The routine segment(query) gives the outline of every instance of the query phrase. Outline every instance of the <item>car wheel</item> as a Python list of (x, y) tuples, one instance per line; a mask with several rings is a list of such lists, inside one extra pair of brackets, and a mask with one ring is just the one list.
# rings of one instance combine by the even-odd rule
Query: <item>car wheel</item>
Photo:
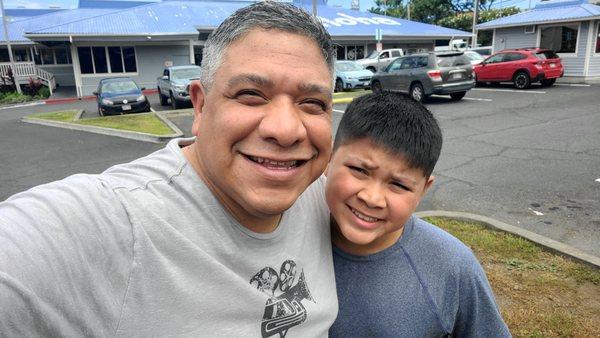
[(525, 89), (529, 87), (531, 83), (530, 84), (530, 79), (528, 74), (526, 72), (520, 71), (515, 74), (513, 78), (513, 82), (514, 86), (518, 89)]
[(177, 101), (174, 97), (172, 93), (170, 95), (171, 105), (173, 109), (179, 109), (180, 107), (179, 103)]
[(416, 83), (411, 86), (409, 93), (411, 98), (418, 102), (423, 102), (425, 96), (423, 87), (420, 83)]
[(376, 81), (372, 83), (371, 88), (372, 92), (375, 93), (381, 93), (383, 90), (381, 83), (378, 81)]
[(544, 79), (542, 80), (541, 81), (541, 85), (545, 87), (552, 86), (556, 81), (556, 79)]
[(168, 100), (169, 98), (161, 93), (159, 88), (159, 94), (160, 104), (163, 106), (167, 106), (168, 104)]
[(104, 115), (104, 114), (101, 109), (100, 105), (98, 105), (98, 112), (99, 116), (103, 117)]
[(343, 91), (344, 88), (343, 83), (341, 79), (337, 79), (335, 83), (335, 87), (334, 90), (335, 92), (339, 92)]
[(453, 101), (458, 101), (462, 99), (466, 94), (466, 91), (464, 92), (451, 93), (450, 96)]

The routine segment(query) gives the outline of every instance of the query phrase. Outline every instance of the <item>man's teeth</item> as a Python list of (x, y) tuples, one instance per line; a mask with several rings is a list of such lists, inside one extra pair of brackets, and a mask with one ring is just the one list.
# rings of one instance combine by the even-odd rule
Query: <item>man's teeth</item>
[(368, 222), (375, 222), (379, 220), (376, 218), (371, 217), (363, 214), (359, 212), (355, 209), (352, 209), (352, 211), (359, 219), (364, 220)]
[(276, 161), (264, 158), (253, 156), (249, 157), (255, 162), (262, 164), (268, 167), (280, 168), (284, 168), (289, 169), (294, 167), (298, 165), (298, 160), (288, 161)]

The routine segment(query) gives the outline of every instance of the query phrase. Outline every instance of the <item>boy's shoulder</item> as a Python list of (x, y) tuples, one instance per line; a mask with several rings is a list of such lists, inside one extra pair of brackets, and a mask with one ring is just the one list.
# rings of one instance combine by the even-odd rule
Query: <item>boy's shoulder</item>
[(405, 232), (400, 239), (403, 248), (413, 260), (417, 259), (428, 265), (453, 266), (460, 267), (465, 263), (478, 263), (471, 249), (454, 236), (440, 228), (428, 222), (413, 215), (409, 222), (412, 223), (409, 229), (405, 229)]

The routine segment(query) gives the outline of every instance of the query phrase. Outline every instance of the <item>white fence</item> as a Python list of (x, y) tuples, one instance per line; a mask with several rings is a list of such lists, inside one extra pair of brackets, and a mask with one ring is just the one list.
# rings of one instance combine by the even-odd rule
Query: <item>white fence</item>
[[(21, 78), (26, 78), (30, 77), (39, 79), (49, 88), (51, 95), (56, 86), (56, 81), (53, 74), (42, 69), (36, 67), (33, 62), (15, 62), (13, 75), (18, 83)], [(0, 77), (7, 79), (9, 76), (9, 71), (11, 68), (11, 63), (0, 63)]]

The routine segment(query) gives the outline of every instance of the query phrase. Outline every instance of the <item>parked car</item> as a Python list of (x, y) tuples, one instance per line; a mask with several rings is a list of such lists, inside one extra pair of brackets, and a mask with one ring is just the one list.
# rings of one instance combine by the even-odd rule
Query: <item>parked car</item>
[(374, 74), (371, 83), (372, 90), (376, 92), (384, 90), (406, 92), (415, 100), (422, 101), (431, 94), (449, 95), (455, 101), (462, 99), (468, 90), (474, 87), (474, 76), (469, 59), (461, 51), (449, 52), (445, 51), (416, 54), (399, 58), (392, 63), (382, 72)]
[(374, 50), (367, 58), (361, 59), (356, 61), (366, 69), (370, 70), (374, 73), (380, 71), (384, 69), (392, 62), (397, 58), (404, 55), (404, 50), (397, 48), (399, 49), (385, 49), (380, 51)]
[(130, 77), (116, 77), (103, 79), (99, 82), (98, 89), (93, 94), (97, 97), (98, 111), (101, 116), (123, 114), (127, 113), (146, 112), (150, 112), (150, 104), (147, 98), (142, 92), (146, 88), (140, 88)]
[(169, 105), (169, 99), (174, 110), (182, 107), (191, 105), (189, 93), (189, 85), (192, 80), (200, 79), (201, 73), (201, 67), (194, 65), (189, 65), (187, 66), (174, 66), (164, 69), (162, 76), (157, 79), (157, 84), (159, 95), (161, 105)]
[(479, 64), (474, 66), (477, 83), (490, 82), (494, 83), (511, 81), (517, 89), (523, 89), (528, 88), (533, 82), (539, 82), (544, 86), (550, 86), (554, 84), (557, 78), (563, 77), (564, 70), (560, 59), (556, 53), (550, 50), (537, 48), (523, 48), (521, 49), (511, 49), (501, 51), (492, 55)]
[(361, 65), (354, 61), (335, 61), (335, 76), (334, 91), (339, 92), (346, 89), (363, 88), (369, 88), (370, 83), (373, 73), (369, 70), (364, 69)]
[(481, 55), (485, 57), (486, 56), (488, 56), (492, 54), (493, 47), (491, 46), (481, 46), (477, 47), (468, 49), (470, 51), (476, 52)]
[(476, 52), (472, 51), (465, 51), (464, 53), (469, 59), (472, 65), (475, 65), (481, 63), (485, 58), (480, 54)]

